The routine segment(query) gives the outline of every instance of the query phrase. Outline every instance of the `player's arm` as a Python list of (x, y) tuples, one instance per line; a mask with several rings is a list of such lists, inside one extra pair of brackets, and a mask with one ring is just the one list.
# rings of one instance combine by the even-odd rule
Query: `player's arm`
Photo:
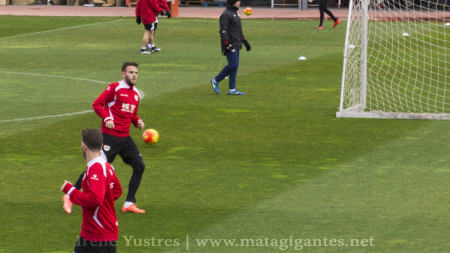
[(162, 13), (162, 8), (159, 7), (159, 5), (158, 0), (148, 0), (148, 5), (150, 8), (155, 14)]
[(139, 102), (136, 106), (135, 111), (134, 109), (133, 115), (132, 122), (135, 127), (137, 127), (142, 130), (143, 128), (144, 130), (145, 125), (142, 119), (139, 118), (137, 114), (138, 109), (139, 105)]
[(170, 10), (167, 4), (167, 1), (165, 0), (159, 0), (160, 2), (160, 7), (166, 11), (167, 12), (171, 11)]
[(61, 190), (69, 196), (72, 203), (82, 206), (96, 207), (101, 206), (103, 202), (105, 197), (106, 187), (106, 178), (103, 172), (101, 165), (95, 165), (89, 169), (89, 173), (86, 177), (90, 192), (82, 192), (74, 188), (72, 184), (66, 181), (64, 183)]
[(247, 51), (250, 51), (251, 49), (251, 47), (249, 43), (243, 34), (242, 32), (242, 38), (243, 36), (242, 41), (243, 43), (246, 48)]
[(114, 87), (111, 84), (107, 86), (107, 87), (99, 96), (93, 103), (93, 108), (96, 114), (103, 119), (104, 122), (111, 121), (112, 121), (112, 118), (109, 111), (105, 110), (105, 105), (113, 99), (115, 91)]
[(228, 30), (230, 26), (232, 19), (233, 18), (229, 16), (231, 15), (222, 15), (220, 18), (220, 31), (222, 50), (222, 54), (224, 55), (230, 51), (232, 42), (228, 40)]
[(143, 1), (138, 1), (137, 6), (136, 4), (135, 14), (136, 18), (136, 22), (139, 26), (141, 23), (141, 10), (140, 12), (141, 6)]
[(135, 15), (137, 17), (141, 17), (141, 6), (143, 1), (138, 1), (137, 6), (136, 4)]

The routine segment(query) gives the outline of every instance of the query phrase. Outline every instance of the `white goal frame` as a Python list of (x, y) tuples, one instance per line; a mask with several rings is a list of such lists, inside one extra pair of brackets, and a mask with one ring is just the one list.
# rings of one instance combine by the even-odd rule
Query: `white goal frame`
[[(443, 104), (439, 110), (417, 111), (381, 110), (373, 106), (369, 108), (367, 104), (368, 96), (368, 85), (379, 85), (376, 83), (368, 83), (368, 22), (377, 22), (377, 20), (371, 20), (370, 9), (386, 2), (382, 0), (350, 0), (345, 42), (343, 65), (341, 89), (339, 110), (335, 116), (339, 118), (368, 118), (391, 119), (418, 119), (441, 120), (450, 120), (450, 82), (448, 88), (448, 95), (446, 93), (446, 78), (444, 78), (444, 83), (440, 83), (440, 87), (430, 87), (448, 96), (448, 101), (438, 101), (438, 104)], [(435, 2), (435, 8), (429, 9), (415, 6), (409, 7), (406, 5), (411, 5), (412, 1), (404, 0), (404, 5), (393, 11), (399, 12), (401, 14), (394, 14), (392, 20), (383, 22), (397, 22), (399, 20), (403, 22), (408, 26), (408, 21), (416, 19), (420, 22), (437, 22), (443, 26), (447, 25), (450, 33), (450, 24), (445, 22), (445, 17), (449, 18), (450, 15), (445, 15), (445, 6)], [(347, 67), (349, 66), (349, 60), (353, 61), (352, 66), (358, 66), (355, 63), (355, 57), (349, 57), (353, 50), (360, 50), (356, 53), (361, 57), (356, 57), (359, 62), (359, 72), (355, 71), (352, 85), (358, 85), (360, 86), (351, 91), (355, 94), (345, 94), (349, 93), (347, 85), (348, 79)], [(356, 22), (359, 27), (358, 44), (352, 45), (350, 34), (351, 26)], [(440, 19), (441, 16), (430, 14), (430, 11), (435, 13), (444, 12), (444, 18)], [(354, 18), (354, 12), (355, 3), (359, 6)], [(450, 56), (450, 46), (449, 49), (441, 50)], [(343, 103), (351, 95), (351, 102)], [(424, 18), (425, 14), (432, 18)], [(442, 85), (445, 91), (440, 91)], [(441, 93), (435, 96), (441, 98)], [(429, 1), (428, 6), (429, 8), (431, 0), (423, 0)], [(404, 32), (403, 36), (410, 36)], [(444, 7), (441, 11), (438, 7)], [(410, 99), (417, 99), (415, 96)], [(448, 75), (445, 71), (443, 75)], [(429, 106), (434, 108), (439, 106)], [(390, 0), (395, 1), (401, 2), (398, 0)], [(450, 69), (450, 61), (448, 65)], [(358, 79), (359, 83), (354, 79)]]

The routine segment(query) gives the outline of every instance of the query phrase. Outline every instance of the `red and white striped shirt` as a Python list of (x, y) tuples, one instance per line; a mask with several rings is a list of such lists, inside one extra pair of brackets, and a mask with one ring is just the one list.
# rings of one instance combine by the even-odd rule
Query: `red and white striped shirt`
[(114, 201), (118, 199), (122, 193), (122, 189), (119, 181), (114, 172), (113, 167), (100, 156), (87, 163), (87, 168), (82, 181), (82, 192), (72, 187), (68, 192), (71, 202), (82, 207), (82, 211), (83, 221), (80, 236), (89, 241), (114, 241), (118, 239), (118, 223), (116, 215)]
[[(119, 137), (125, 137), (129, 136), (129, 130), (131, 122), (136, 128), (139, 118), (137, 114), (140, 98), (139, 90), (135, 86), (131, 86), (122, 80), (118, 82), (109, 84), (106, 88), (93, 103), (93, 108), (97, 115), (103, 119), (101, 129), (102, 133), (110, 134)], [(105, 128), (105, 122), (110, 120), (113, 120), (114, 124), (114, 129)]]

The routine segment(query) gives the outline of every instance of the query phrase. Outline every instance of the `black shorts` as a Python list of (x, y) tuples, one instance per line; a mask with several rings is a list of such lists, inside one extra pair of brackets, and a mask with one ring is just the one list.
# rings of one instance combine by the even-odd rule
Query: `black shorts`
[(73, 253), (116, 253), (116, 241), (99, 242), (95, 241), (88, 241), (83, 238), (80, 235), (76, 243)]
[(143, 164), (143, 160), (139, 150), (136, 145), (131, 136), (125, 137), (118, 137), (113, 135), (102, 133), (103, 137), (103, 141), (102, 156), (104, 156), (110, 165), (118, 154), (121, 157), (124, 163), (128, 165), (135, 164), (138, 162)]
[(157, 27), (157, 23), (151, 23), (147, 24), (144, 24), (144, 26), (145, 30), (154, 31), (156, 28)]

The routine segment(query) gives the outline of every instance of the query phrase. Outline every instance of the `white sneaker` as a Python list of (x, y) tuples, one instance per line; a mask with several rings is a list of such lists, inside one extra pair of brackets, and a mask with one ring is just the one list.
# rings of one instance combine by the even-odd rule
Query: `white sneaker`
[(151, 50), (151, 52), (159, 52), (162, 50), (160, 48), (152, 47)]
[(143, 50), (139, 53), (142, 54), (150, 54), (153, 52)]

